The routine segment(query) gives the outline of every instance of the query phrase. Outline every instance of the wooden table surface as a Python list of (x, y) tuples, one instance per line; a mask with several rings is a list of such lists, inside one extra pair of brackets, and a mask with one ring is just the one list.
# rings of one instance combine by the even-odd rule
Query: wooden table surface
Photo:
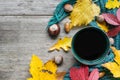
[(61, 30), (60, 34), (57, 39), (51, 39), (48, 35), (45, 29), (50, 18), (51, 17), (52, 17), (54, 9), (61, 0), (0, 0), (0, 80), (26, 80), (26, 78), (30, 77), (29, 70), (29, 64), (32, 54), (36, 54), (37, 55), (45, 62), (50, 59), (51, 59), (56, 55), (63, 55), (64, 59), (64, 61), (62, 65), (58, 67), (58, 71), (66, 71), (73, 65), (75, 61), (72, 55), (71, 49), (68, 53), (66, 53), (62, 50), (49, 53), (48, 50), (57, 40), (58, 38), (62, 38), (65, 36), (71, 37), (76, 33), (78, 29), (75, 29), (73, 30), (68, 34), (65, 33), (63, 27), (64, 23), (68, 20), (66, 19), (64, 20), (59, 24), (61, 28)]

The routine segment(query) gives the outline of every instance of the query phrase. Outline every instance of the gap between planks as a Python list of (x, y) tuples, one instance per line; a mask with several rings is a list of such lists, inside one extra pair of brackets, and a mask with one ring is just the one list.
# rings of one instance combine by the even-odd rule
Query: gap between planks
[(32, 14), (15, 14), (17, 15), (13, 14), (0, 14), (0, 16), (54, 16), (50, 14), (51, 15), (46, 15), (42, 14), (38, 15), (34, 14), (36, 15)]

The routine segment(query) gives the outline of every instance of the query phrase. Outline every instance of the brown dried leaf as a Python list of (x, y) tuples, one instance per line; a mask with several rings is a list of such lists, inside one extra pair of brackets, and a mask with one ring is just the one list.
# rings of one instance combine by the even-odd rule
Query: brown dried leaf
[(64, 75), (65, 77), (66, 72), (58, 72), (57, 75), (57, 80), (64, 80)]

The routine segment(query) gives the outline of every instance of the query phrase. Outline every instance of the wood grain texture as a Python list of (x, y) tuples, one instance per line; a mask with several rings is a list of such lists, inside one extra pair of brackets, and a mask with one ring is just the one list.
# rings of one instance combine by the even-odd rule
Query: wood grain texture
[[(57, 40), (58, 39), (51, 39), (48, 35), (46, 31), (47, 22), (50, 20), (48, 19), (52, 16), (0, 16), (0, 80), (26, 80), (26, 78), (30, 77), (29, 70), (29, 64), (31, 57), (33, 53), (37, 55), (45, 62), (50, 59), (51, 59), (56, 55), (63, 55), (64, 59), (63, 65), (62, 65), (58, 67), (58, 71), (66, 71), (74, 64), (75, 60), (72, 55), (71, 51), (70, 51), (67, 53), (66, 53), (62, 50), (58, 51), (60, 52), (55, 51), (50, 53), (48, 50)], [(59, 34), (58, 38), (62, 38), (65, 36), (72, 37), (77, 31), (76, 29), (72, 30), (69, 34), (66, 34), (63, 29), (63, 24), (68, 20), (66, 19), (60, 23), (61, 29), (60, 36)]]
[(76, 30), (76, 29), (73, 30), (68, 34), (65, 33), (63, 27), (64, 23), (69, 19), (66, 19), (59, 24), (61, 28), (61, 30), (60, 34), (57, 39), (51, 39), (46, 31), (46, 27), (49, 20), (52, 16), (55, 8), (60, 1), (61, 0), (0, 0), (0, 80), (26, 80), (26, 78), (30, 77), (29, 70), (29, 64), (32, 54), (36, 54), (37, 55), (45, 62), (57, 55), (63, 55), (64, 59), (63, 63), (62, 65), (58, 67), (58, 71), (66, 71), (74, 64), (75, 60), (72, 55), (72, 52), (70, 51), (67, 53), (66, 53), (62, 50), (60, 51), (48, 52), (48, 49), (56, 42), (58, 38), (63, 38), (64, 36), (73, 37), (73, 36), (79, 29)]
[(9, 16), (13, 15), (17, 15), (15, 16), (20, 15), (33, 15), (31, 16), (40, 15), (44, 15), (44, 16), (48, 15), (52, 15), (55, 8), (60, 1), (61, 0), (0, 0), (0, 15), (11, 15)]

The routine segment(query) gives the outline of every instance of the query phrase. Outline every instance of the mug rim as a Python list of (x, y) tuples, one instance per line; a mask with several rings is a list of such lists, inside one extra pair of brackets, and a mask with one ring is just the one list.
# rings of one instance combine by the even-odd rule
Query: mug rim
[[(82, 28), (73, 36), (71, 45), (72, 47), (71, 46), (72, 50), (72, 53), (75, 58), (75, 60), (76, 58), (78, 62), (79, 61), (81, 63), (88, 65), (94, 65), (99, 64), (105, 59), (105, 55), (106, 57), (109, 52), (110, 48), (110, 43), (109, 38), (105, 32), (98, 28), (89, 26), (90, 27), (86, 27)], [(92, 60), (86, 60), (78, 56), (74, 48), (73, 49), (74, 41), (75, 39), (79, 32), (80, 32), (85, 29), (89, 29), (90, 28), (95, 29), (96, 30), (103, 34), (105, 38), (107, 43), (105, 44), (107, 45), (105, 51), (98, 59)]]

